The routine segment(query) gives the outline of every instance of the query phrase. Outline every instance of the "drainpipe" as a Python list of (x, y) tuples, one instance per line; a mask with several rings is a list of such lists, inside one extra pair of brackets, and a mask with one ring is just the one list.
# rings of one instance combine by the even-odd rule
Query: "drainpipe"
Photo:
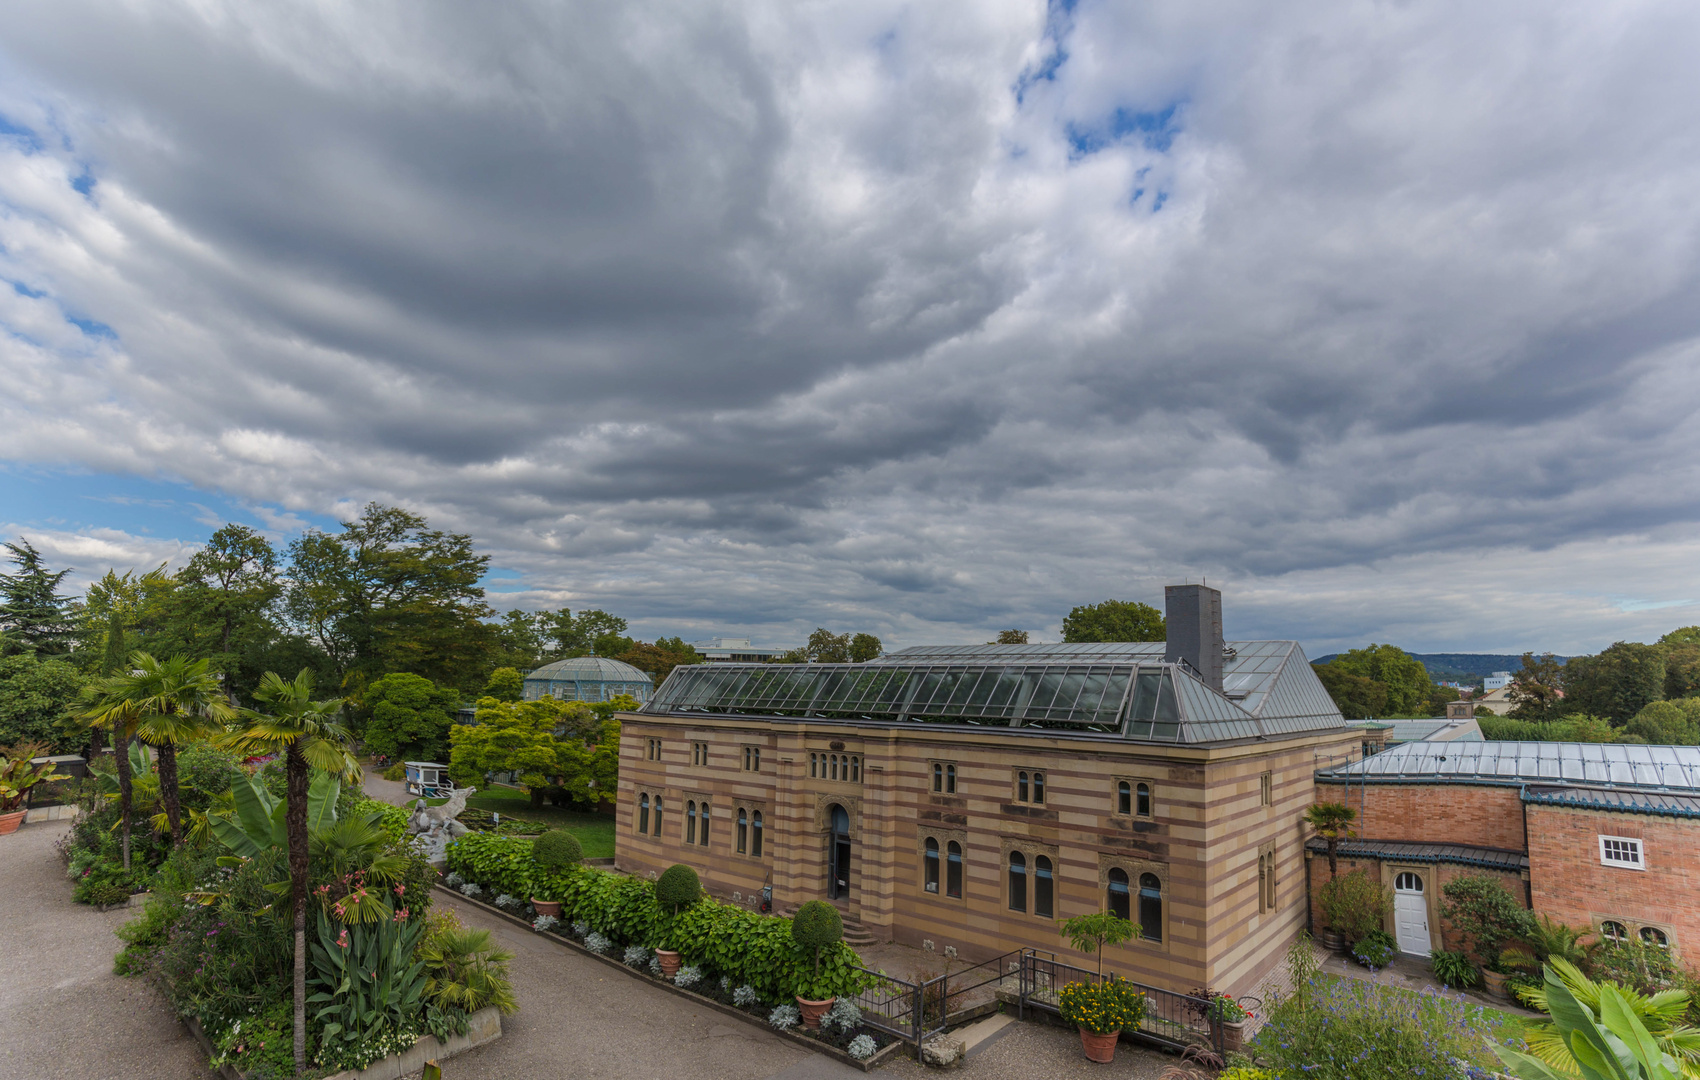
[[(1530, 848), (1530, 841), (1528, 819), (1527, 802), (1523, 797), (1526, 792), (1526, 785), (1519, 785), (1519, 800), (1522, 812), (1524, 836), (1524, 853), (1527, 858)], [(1533, 912), (1532, 883), (1532, 872), (1530, 877), (1525, 880), (1526, 905)]]

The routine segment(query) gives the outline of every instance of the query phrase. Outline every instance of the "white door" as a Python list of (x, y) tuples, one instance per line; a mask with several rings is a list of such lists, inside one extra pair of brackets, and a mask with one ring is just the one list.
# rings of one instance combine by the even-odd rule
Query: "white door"
[(1409, 872), (1401, 872), (1396, 876), (1395, 893), (1395, 917), (1398, 946), (1403, 953), (1427, 956), (1432, 949), (1427, 919), (1427, 908), (1421, 875)]

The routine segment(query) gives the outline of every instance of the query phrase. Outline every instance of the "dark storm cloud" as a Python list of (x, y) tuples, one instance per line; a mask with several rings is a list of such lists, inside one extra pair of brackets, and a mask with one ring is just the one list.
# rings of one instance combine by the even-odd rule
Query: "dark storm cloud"
[(1010, 624), (1052, 634), (1069, 605), (1111, 595), (1155, 601), (1164, 581), (1207, 574), (1227, 587), (1237, 632), (1306, 635), (1327, 646), (1392, 631), (1437, 646), (1584, 648), (1696, 617), (1643, 604), (1694, 595), (1700, 270), (1693, 205), (1700, 155), (1689, 113), (1700, 18), (1690, 6), (1312, 5), (878, 4), (802, 9), (786, 4), (398, 4), (316, 9), (61, 0), (13, 5), (0, 54), (0, 268), (0, 377), (0, 457), (182, 479), (304, 513), (348, 512), (368, 498), (401, 502), (476, 536), (527, 580), (518, 602), (614, 607), (652, 632), (736, 628), (792, 639), (817, 624), (872, 628), (891, 640), (969, 639)]

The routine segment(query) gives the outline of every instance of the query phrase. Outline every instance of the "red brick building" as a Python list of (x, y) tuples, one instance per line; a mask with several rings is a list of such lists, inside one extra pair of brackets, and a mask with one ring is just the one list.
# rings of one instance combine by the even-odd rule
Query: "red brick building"
[[(1359, 812), (1357, 838), (1341, 846), (1340, 870), (1366, 868), (1395, 890), (1395, 907), (1387, 926), (1406, 953), (1422, 954), (1458, 943), (1442, 930), (1439, 908), (1441, 888), (1459, 874), (1484, 871), (1498, 876), (1524, 904), (1559, 921), (1610, 937), (1634, 936), (1676, 950), (1700, 947), (1700, 748), (1529, 742), (1406, 743), (1357, 762), (1322, 769), (1317, 774), (1318, 798), (1347, 803)], [(1329, 876), (1319, 840), (1307, 845), (1312, 898)]]

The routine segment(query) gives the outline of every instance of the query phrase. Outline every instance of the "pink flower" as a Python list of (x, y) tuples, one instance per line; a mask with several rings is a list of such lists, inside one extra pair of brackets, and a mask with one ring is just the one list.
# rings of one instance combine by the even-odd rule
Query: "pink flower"
[(341, 932), (337, 940), (337, 944), (341, 947), (346, 948), (349, 946), (349, 941), (347, 929), (345, 927)]

